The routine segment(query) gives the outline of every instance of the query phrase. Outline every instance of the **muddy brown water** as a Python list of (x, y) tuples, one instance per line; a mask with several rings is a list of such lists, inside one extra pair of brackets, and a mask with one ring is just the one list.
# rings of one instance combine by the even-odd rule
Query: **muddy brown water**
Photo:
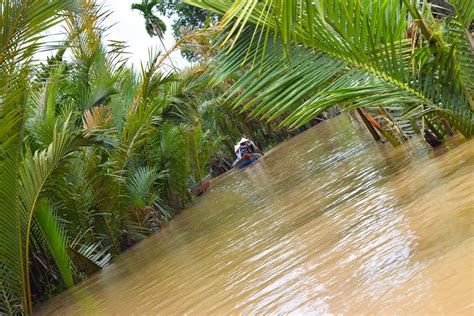
[(277, 147), (257, 163), (243, 170), (225, 175), (213, 181), (210, 192), (173, 220), (166, 229), (142, 242), (116, 259), (112, 264), (74, 288), (64, 292), (37, 309), (39, 315), (71, 315), (214, 314), (296, 313), (301, 314), (412, 314), (419, 313), (474, 314), (474, 139), (434, 152), (420, 141), (414, 140), (400, 148), (375, 144), (363, 128), (354, 124), (348, 116), (341, 116), (317, 126)]

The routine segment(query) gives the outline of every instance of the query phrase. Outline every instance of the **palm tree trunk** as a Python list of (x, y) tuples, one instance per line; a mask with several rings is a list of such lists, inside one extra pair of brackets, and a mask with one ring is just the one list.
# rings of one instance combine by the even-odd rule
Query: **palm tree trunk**
[(377, 132), (370, 122), (359, 107), (356, 110), (361, 117), (364, 123), (373, 137), (376, 141), (380, 141), (381, 139), (380, 135)]
[[(160, 36), (161, 33), (157, 26), (153, 23), (151, 23), (152, 26), (155, 33), (159, 39), (166, 54), (167, 49), (163, 41), (162, 36)], [(176, 66), (173, 62), (170, 56), (169, 58), (170, 62), (174, 70), (177, 71), (177, 67)]]
[(193, 148), (194, 154), (193, 154), (196, 166), (196, 176), (198, 177), (199, 181), (200, 188), (202, 192), (203, 194), (204, 192), (204, 186), (202, 180), (202, 175), (200, 166), (199, 155), (199, 148), (195, 138), (196, 132), (196, 127), (193, 127), (192, 137), (193, 143)]

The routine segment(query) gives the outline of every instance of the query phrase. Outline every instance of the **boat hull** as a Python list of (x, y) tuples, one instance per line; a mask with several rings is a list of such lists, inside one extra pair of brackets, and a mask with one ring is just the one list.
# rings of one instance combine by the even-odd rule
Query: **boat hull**
[(253, 153), (251, 154), (244, 154), (241, 159), (235, 161), (233, 165), (234, 168), (242, 169), (250, 165), (262, 157), (262, 155), (258, 153)]

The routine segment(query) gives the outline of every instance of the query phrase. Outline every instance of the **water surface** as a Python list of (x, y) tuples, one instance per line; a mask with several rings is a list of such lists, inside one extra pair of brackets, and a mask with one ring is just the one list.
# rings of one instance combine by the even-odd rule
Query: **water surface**
[(341, 116), (313, 128), (274, 149), (256, 164), (241, 171), (222, 176), (213, 182), (211, 191), (172, 221), (168, 227), (117, 258), (114, 263), (76, 287), (59, 295), (37, 310), (41, 314), (71, 315), (90, 314), (119, 315), (145, 314), (314, 313), (369, 313), (386, 314), (429, 313), (474, 314), (474, 140), (453, 146), (445, 153), (434, 152), (419, 141), (413, 141), (401, 148), (375, 144), (363, 128), (353, 125), (348, 116)]

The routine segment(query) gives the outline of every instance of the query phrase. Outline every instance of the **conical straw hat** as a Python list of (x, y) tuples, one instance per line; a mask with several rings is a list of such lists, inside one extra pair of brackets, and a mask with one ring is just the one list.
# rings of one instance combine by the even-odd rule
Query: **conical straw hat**
[(234, 146), (234, 150), (236, 153), (239, 149), (241, 144), (246, 142), (250, 142), (250, 140), (246, 138), (241, 138), (241, 140)]

